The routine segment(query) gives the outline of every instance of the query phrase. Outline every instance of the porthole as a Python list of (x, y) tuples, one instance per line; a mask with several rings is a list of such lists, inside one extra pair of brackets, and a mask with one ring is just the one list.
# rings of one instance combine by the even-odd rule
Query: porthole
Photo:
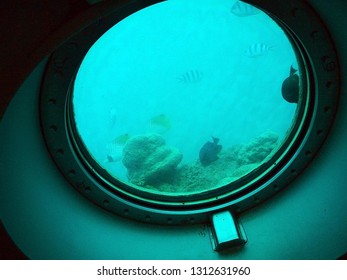
[(239, 213), (260, 203), (286, 186), (299, 175), (316, 153), (326, 137), (336, 111), (338, 97), (339, 75), (336, 55), (328, 33), (309, 5), (295, 0), (277, 7), (276, 1), (251, 1), (174, 0), (170, 1), (135, 1), (117, 8), (69, 39), (53, 53), (47, 68), (41, 94), (41, 123), (47, 146), (53, 159), (72, 186), (98, 205), (117, 214), (150, 223), (173, 224), (186, 224), (206, 222), (213, 213), (227, 209), (232, 212)]

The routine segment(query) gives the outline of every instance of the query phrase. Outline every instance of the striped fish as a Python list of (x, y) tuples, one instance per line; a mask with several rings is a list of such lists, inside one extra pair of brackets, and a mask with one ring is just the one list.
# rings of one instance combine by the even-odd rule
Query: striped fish
[(106, 150), (107, 154), (106, 155), (106, 159), (103, 161), (106, 163), (112, 163), (117, 162), (121, 160), (123, 155), (122, 154), (124, 145), (119, 145), (114, 142), (111, 142), (106, 145)]
[(191, 70), (182, 74), (178, 79), (180, 82), (188, 84), (192, 84), (197, 83), (201, 81), (203, 77), (203, 73), (201, 71), (197, 70)]
[(251, 58), (262, 56), (273, 50), (273, 46), (268, 45), (263, 43), (255, 43), (251, 45), (244, 51), (245, 55)]
[(126, 133), (116, 137), (112, 142), (107, 143), (106, 148), (106, 158), (104, 162), (107, 163), (112, 163), (117, 162), (121, 160), (123, 156), (123, 149), (126, 143), (131, 137), (128, 133)]
[(245, 3), (241, 1), (236, 1), (233, 6), (232, 6), (230, 11), (235, 15), (241, 17), (243, 17), (255, 15), (259, 13), (260, 11), (260, 10), (251, 5)]

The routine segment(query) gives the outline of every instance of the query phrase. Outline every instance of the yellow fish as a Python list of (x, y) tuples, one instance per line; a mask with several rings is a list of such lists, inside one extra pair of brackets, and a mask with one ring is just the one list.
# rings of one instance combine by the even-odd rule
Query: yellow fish
[(114, 144), (117, 145), (125, 145), (126, 142), (130, 139), (130, 135), (127, 133), (120, 135), (116, 137), (113, 141)]
[(149, 124), (150, 127), (149, 128), (150, 132), (160, 134), (165, 133), (170, 130), (171, 126), (171, 122), (169, 118), (164, 114), (160, 114), (160, 115), (155, 116), (150, 119)]

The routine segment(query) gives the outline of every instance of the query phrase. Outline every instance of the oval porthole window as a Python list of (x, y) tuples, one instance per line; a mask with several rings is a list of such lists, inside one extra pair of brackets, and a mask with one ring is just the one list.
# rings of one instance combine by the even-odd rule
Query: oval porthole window
[[(208, 213), (213, 209), (234, 205), (240, 211), (250, 206), (236, 204), (254, 194), (259, 194), (254, 201), (262, 199), (260, 194), (265, 187), (271, 186), (264, 196), (274, 193), (299, 173), (303, 163), (292, 167), (298, 148), (302, 149), (317, 113), (317, 106), (335, 107), (317, 104), (318, 88), (310, 60), (303, 43), (287, 25), (271, 13), (241, 1), (174, 0), (157, 3), (142, 9), (136, 8), (121, 17), (108, 16), (104, 25), (100, 22), (89, 28), (100, 34), (89, 41), (86, 48), (74, 55), (68, 75), (64, 74), (68, 59), (59, 58), (64, 51), (55, 54), (51, 79), (60, 80), (66, 89), (60, 122), (68, 131), (61, 134), (56, 121), (45, 121), (55, 117), (55, 113), (43, 113), (43, 126), (48, 127), (45, 140), (55, 142), (50, 152), (61, 167), (72, 160), (78, 162), (70, 166), (61, 168), (76, 187), (92, 199), (90, 193), (96, 193), (96, 203), (127, 215), (131, 208), (147, 219), (152, 208), (161, 210), (166, 215), (188, 213), (193, 218), (195, 213)], [(42, 100), (55, 107), (60, 103), (51, 94), (61, 90), (57, 86), (53, 91), (47, 77)], [(78, 39), (73, 38), (64, 47), (71, 53), (76, 52)], [(317, 148), (316, 144), (305, 152), (307, 162)], [(59, 145), (56, 141), (65, 139), (66, 147)], [(88, 37), (88, 30), (80, 37)], [(279, 174), (284, 178), (278, 182)]]

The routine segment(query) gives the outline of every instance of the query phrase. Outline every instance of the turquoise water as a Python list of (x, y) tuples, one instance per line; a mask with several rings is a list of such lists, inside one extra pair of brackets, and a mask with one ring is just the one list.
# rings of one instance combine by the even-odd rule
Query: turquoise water
[(281, 88), (283, 80), (288, 77), (290, 66), (297, 67), (296, 57), (284, 32), (263, 12), (247, 16), (239, 16), (231, 11), (237, 1), (215, 0), (169, 0), (142, 10), (121, 21), (102, 36), (88, 52), (78, 72), (75, 83), (73, 99), (76, 123), (80, 136), (95, 159), (117, 178), (127, 181), (127, 171), (122, 162), (122, 149), (129, 137), (151, 133), (159, 133), (165, 140), (167, 145), (177, 148), (183, 155), (180, 165), (198, 162), (200, 148), (213, 136), (218, 138), (224, 150), (239, 144), (246, 144), (267, 131), (278, 135), (279, 140), (283, 139), (293, 120), (297, 104), (291, 104), (282, 99)]

